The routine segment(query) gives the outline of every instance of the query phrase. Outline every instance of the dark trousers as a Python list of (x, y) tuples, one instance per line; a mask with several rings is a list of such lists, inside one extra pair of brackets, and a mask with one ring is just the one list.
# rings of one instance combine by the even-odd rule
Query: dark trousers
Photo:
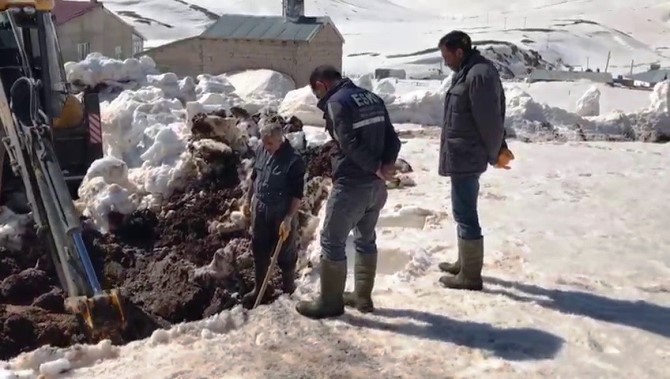
[[(252, 224), (252, 250), (256, 267), (266, 271), (278, 240), (279, 227), (287, 213), (288, 209), (288, 202), (283, 202), (271, 204), (267, 204), (259, 200), (254, 200), (252, 205), (253, 209)], [(283, 244), (277, 263), (283, 273), (293, 273), (297, 262), (296, 246), (297, 242), (298, 219), (296, 215), (293, 219), (291, 231), (288, 238)], [(261, 275), (265, 275), (264, 271)]]
[(387, 201), (387, 190), (382, 180), (375, 181), (362, 184), (345, 184), (335, 183), (327, 203), (326, 214), (321, 234), (321, 245), (323, 256), (330, 261), (346, 261), (346, 242), (350, 232), (354, 229), (354, 241), (356, 252), (362, 254), (376, 254), (377, 252), (375, 228), (381, 211)]
[(457, 224), (457, 233), (459, 238), (465, 240), (477, 240), (482, 238), (481, 229), (479, 222), (477, 206), (480, 186), (479, 181), (480, 175), (470, 175), (466, 176), (455, 176), (451, 177), (451, 192), (452, 210), (454, 218)]

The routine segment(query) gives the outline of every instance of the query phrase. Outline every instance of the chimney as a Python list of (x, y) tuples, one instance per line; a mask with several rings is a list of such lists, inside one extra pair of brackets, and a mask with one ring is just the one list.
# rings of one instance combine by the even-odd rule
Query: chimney
[(282, 15), (287, 19), (293, 21), (297, 21), (299, 18), (304, 16), (304, 0), (283, 0), (283, 8)]

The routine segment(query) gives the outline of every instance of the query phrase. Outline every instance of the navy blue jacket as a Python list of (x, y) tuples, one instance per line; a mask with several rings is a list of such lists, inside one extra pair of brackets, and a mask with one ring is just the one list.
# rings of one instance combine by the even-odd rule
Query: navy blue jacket
[(380, 179), (376, 176), (376, 172), (381, 165), (396, 162), (401, 145), (397, 134), (389, 118), (388, 112), (382, 99), (373, 93), (357, 86), (348, 79), (342, 79), (319, 101), (317, 106), (323, 111), (327, 129), (332, 138), (339, 144), (339, 150), (333, 158), (333, 181), (343, 183), (363, 183)]

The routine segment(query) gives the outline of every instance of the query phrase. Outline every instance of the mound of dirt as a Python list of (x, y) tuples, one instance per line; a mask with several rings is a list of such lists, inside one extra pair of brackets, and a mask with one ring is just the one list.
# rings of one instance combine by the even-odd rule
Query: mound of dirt
[[(84, 239), (103, 287), (107, 289), (118, 288), (124, 298), (128, 328), (112, 342), (123, 343), (148, 337), (155, 330), (175, 323), (198, 320), (218, 313), (239, 304), (242, 295), (253, 288), (253, 261), (247, 222), (238, 211), (243, 190), (240, 180), (241, 157), (233, 152), (203, 158), (210, 168), (201, 179), (169, 198), (158, 214), (145, 209), (129, 215), (111, 215), (115, 221), (112, 235), (85, 229)], [(78, 318), (66, 312), (63, 305), (65, 295), (59, 287), (56, 273), (36, 236), (26, 235), (23, 252), (0, 251), (0, 312), (0, 360), (7, 360), (21, 353), (46, 345), (64, 347), (87, 340)], [(304, 158), (309, 168), (305, 199), (300, 215), (301, 227), (307, 229), (327, 195), (322, 177), (330, 177), (331, 145), (304, 152)], [(276, 268), (268, 289), (270, 302), (279, 296), (280, 271)], [(303, 235), (302, 248), (311, 240)]]

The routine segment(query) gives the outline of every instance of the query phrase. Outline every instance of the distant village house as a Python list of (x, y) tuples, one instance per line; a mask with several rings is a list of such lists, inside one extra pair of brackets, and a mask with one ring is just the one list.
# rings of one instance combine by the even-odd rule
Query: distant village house
[(202, 73), (216, 74), (249, 69), (271, 69), (282, 73), (292, 78), (298, 87), (308, 85), (310, 72), (319, 65), (330, 64), (341, 70), (342, 64), (344, 39), (330, 18), (326, 17), (305, 17), (304, 12), (304, 0), (283, 0), (283, 16), (256, 16), (229, 14), (223, 15), (198, 36), (177, 41), (145, 51), (144, 54), (151, 56), (161, 71), (169, 71), (181, 76), (195, 76)]
[(102, 3), (96, 0), (82, 1), (56, 0), (53, 14), (64, 61), (76, 61), (84, 59), (90, 52), (98, 52), (106, 56), (119, 59), (125, 59), (133, 56), (143, 51), (145, 38), (130, 25), (113, 12), (105, 8)]
[(582, 71), (562, 71), (548, 70), (534, 69), (530, 74), (528, 78), (528, 82), (571, 82), (584, 80), (604, 84), (612, 84), (614, 80), (613, 76), (609, 73), (604, 72)]
[(644, 72), (629, 75), (626, 79), (627, 79), (633, 82), (633, 86), (638, 87), (653, 88), (657, 83), (662, 82), (670, 78), (670, 69), (664, 69), (657, 68)]

